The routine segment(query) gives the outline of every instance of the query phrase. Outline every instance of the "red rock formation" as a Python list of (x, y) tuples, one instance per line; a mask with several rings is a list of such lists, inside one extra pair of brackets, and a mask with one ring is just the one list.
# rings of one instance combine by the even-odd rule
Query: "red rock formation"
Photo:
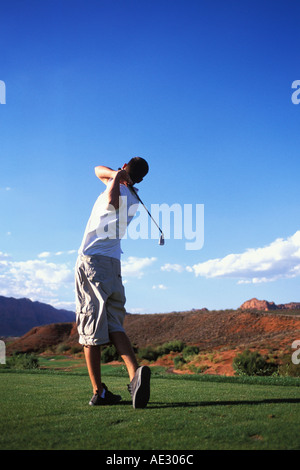
[(274, 302), (269, 302), (265, 300), (259, 300), (255, 298), (253, 298), (243, 303), (240, 307), (240, 309), (245, 310), (253, 309), (258, 310), (264, 311), (275, 310), (278, 308)]

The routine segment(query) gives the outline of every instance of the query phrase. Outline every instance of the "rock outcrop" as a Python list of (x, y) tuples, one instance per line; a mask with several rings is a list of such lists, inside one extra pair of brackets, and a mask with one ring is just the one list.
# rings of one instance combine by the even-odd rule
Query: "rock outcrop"
[(273, 302), (269, 302), (265, 300), (258, 300), (257, 298), (253, 298), (243, 303), (240, 307), (240, 309), (245, 310), (258, 310), (263, 311), (284, 310), (295, 310), (300, 309), (300, 303), (298, 302), (292, 302), (285, 304), (279, 304), (277, 305)]

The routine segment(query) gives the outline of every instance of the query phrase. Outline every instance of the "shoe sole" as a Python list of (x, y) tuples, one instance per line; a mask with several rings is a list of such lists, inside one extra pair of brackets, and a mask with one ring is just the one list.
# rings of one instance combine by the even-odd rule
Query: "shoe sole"
[(151, 372), (149, 366), (141, 366), (137, 371), (137, 381), (136, 390), (133, 399), (133, 408), (144, 408), (147, 406), (150, 396), (150, 380)]

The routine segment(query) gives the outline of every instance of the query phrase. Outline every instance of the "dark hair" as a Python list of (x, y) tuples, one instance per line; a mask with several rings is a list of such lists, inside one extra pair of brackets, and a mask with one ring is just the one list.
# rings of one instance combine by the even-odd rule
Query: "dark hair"
[(149, 170), (149, 166), (146, 160), (141, 157), (134, 157), (128, 162), (127, 166), (127, 170), (134, 184), (135, 183), (139, 183), (148, 172)]

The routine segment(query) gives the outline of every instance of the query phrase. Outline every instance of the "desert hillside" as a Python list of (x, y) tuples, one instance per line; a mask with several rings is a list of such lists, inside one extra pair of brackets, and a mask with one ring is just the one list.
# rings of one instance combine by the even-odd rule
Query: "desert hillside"
[[(125, 321), (125, 328), (133, 344), (139, 347), (150, 345), (156, 345), (173, 340), (181, 340), (188, 344), (197, 344), (201, 350), (207, 350), (223, 348), (235, 348), (254, 347), (259, 348), (272, 347), (276, 349), (289, 350), (293, 341), (300, 338), (300, 315), (292, 315), (251, 311), (232, 310), (213, 312), (196, 310), (189, 312), (181, 312), (165, 314), (146, 314), (142, 315), (134, 314), (127, 315)], [(62, 323), (36, 327), (22, 337), (16, 340), (7, 347), (8, 354), (14, 351), (39, 352), (61, 343), (72, 345), (78, 345), (78, 337), (75, 323)]]

